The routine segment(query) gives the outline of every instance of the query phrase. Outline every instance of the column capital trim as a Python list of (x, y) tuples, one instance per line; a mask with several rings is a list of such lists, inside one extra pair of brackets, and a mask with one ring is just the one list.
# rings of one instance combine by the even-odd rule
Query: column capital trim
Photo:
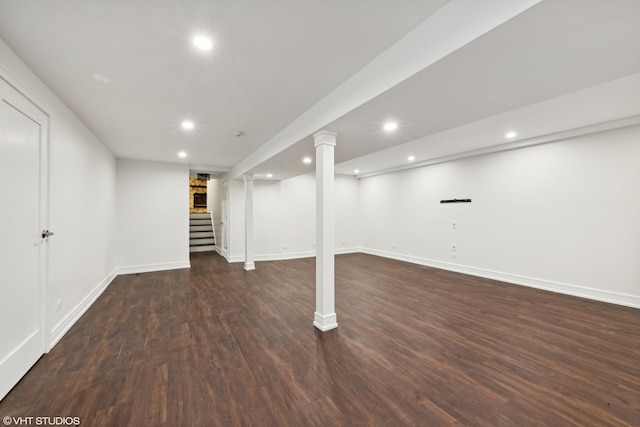
[(249, 181), (253, 181), (254, 179), (254, 175), (250, 173), (248, 173), (243, 175), (243, 179), (245, 182)]
[(317, 147), (320, 145), (326, 145), (335, 146), (337, 134), (338, 133), (326, 130), (321, 130), (313, 135), (314, 141), (314, 146)]

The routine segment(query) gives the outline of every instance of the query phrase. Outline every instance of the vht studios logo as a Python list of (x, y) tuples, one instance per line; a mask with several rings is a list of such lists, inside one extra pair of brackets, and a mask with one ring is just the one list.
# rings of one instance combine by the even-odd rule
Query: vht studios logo
[(58, 417), (60, 416), (52, 417), (17, 417), (5, 416), (3, 419), (3, 424), (7, 426), (12, 425), (20, 426), (21, 425), (57, 426), (80, 426), (80, 417)]

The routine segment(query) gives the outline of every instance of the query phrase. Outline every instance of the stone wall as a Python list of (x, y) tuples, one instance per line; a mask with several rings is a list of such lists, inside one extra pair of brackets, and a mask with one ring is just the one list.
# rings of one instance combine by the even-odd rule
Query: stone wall
[(204, 208), (194, 208), (194, 194), (205, 194), (206, 196), (207, 190), (207, 180), (199, 180), (195, 178), (190, 178), (189, 181), (190, 190), (189, 201), (189, 213), (206, 213), (208, 209)]

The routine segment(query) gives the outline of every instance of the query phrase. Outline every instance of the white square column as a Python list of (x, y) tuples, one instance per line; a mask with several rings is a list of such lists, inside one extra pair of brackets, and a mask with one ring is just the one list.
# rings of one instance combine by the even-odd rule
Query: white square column
[(314, 314), (314, 326), (323, 332), (338, 327), (335, 309), (335, 293), (334, 284), (335, 280), (334, 259), (335, 208), (334, 203), (334, 148), (336, 144), (336, 133), (323, 130), (314, 135), (316, 154), (316, 310)]
[(245, 174), (243, 177), (244, 181), (245, 201), (245, 259), (244, 268), (246, 271), (255, 269), (254, 255), (255, 251), (254, 246), (254, 221), (253, 198), (253, 174)]

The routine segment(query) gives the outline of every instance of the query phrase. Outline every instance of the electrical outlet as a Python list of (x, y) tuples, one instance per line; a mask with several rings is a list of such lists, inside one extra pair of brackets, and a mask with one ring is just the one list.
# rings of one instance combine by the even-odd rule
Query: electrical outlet
[(60, 312), (61, 310), (62, 305), (63, 301), (62, 299), (61, 299), (56, 302), (56, 312)]
[(452, 229), (457, 229), (457, 223), (456, 221), (452, 221)]
[(457, 247), (455, 243), (453, 243), (451, 249), (452, 252), (456, 252), (457, 251)]
[(288, 248), (288, 244), (283, 244), (282, 247), (283, 250), (287, 250)]

